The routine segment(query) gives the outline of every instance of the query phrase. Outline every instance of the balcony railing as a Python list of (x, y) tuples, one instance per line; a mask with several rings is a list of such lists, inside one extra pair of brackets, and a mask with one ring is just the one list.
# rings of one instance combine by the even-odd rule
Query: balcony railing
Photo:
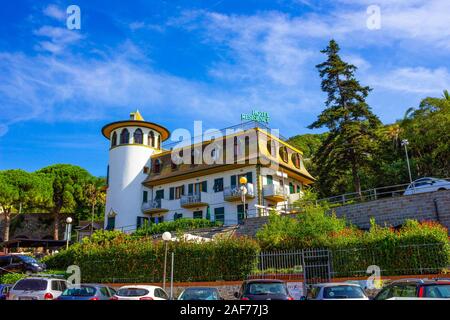
[(146, 213), (154, 213), (168, 211), (168, 209), (162, 207), (162, 199), (155, 199), (149, 202), (144, 202), (142, 205), (142, 211)]
[(289, 191), (287, 187), (285, 187), (278, 185), (271, 184), (269, 185), (265, 185), (263, 188), (263, 194), (266, 199), (272, 201), (279, 202), (284, 201), (289, 194)]
[[(232, 187), (225, 187), (223, 191), (225, 201), (236, 201), (241, 199), (241, 193), (240, 186), (234, 186)], [(254, 187), (252, 183), (247, 183), (245, 185), (247, 189), (246, 199), (250, 199), (255, 197)]]
[(196, 193), (198, 194), (185, 195), (181, 196), (180, 201), (180, 205), (185, 208), (188, 208), (198, 206), (207, 205), (207, 203), (202, 200), (202, 193)]

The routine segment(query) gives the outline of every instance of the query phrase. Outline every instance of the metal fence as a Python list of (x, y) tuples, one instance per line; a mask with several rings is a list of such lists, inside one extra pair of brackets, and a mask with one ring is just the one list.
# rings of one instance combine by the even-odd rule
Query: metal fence
[[(398, 197), (403, 196), (410, 185), (410, 182), (405, 184), (401, 184), (389, 186), (385, 186), (361, 191), (361, 194), (355, 192), (351, 193), (347, 193), (335, 196), (319, 199), (315, 202), (319, 203), (322, 202), (327, 202), (332, 205), (343, 205), (375, 200), (386, 198)], [(445, 187), (440, 188), (433, 186), (422, 186), (415, 189), (416, 193), (429, 192), (444, 189)], [(450, 182), (450, 178), (439, 179), (441, 180), (445, 180)], [(414, 190), (411, 190), (412, 194), (414, 194)]]

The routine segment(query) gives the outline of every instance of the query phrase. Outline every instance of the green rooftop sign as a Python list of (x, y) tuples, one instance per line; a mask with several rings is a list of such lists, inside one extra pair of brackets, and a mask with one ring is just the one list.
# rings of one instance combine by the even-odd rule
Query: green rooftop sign
[(241, 121), (255, 121), (263, 123), (269, 123), (270, 117), (268, 113), (266, 112), (257, 111), (253, 110), (252, 113), (248, 114), (241, 114)]

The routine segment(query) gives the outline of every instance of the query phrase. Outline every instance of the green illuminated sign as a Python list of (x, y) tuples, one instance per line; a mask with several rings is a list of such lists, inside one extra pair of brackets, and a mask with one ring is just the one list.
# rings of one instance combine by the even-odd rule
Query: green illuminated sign
[(253, 110), (252, 113), (248, 114), (241, 114), (241, 121), (255, 121), (263, 123), (268, 123), (270, 119), (270, 117), (268, 113), (266, 112), (262, 112)]

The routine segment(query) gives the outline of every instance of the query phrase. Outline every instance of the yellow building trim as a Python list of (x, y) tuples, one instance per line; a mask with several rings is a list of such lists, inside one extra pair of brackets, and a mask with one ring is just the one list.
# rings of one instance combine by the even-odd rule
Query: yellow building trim
[(122, 121), (115, 122), (105, 125), (102, 129), (102, 134), (108, 139), (110, 139), (111, 132), (114, 130), (125, 127), (142, 127), (151, 129), (157, 131), (161, 136), (161, 140), (164, 141), (168, 139), (170, 135), (169, 130), (164, 127), (157, 124), (145, 121), (135, 120), (128, 120)]

